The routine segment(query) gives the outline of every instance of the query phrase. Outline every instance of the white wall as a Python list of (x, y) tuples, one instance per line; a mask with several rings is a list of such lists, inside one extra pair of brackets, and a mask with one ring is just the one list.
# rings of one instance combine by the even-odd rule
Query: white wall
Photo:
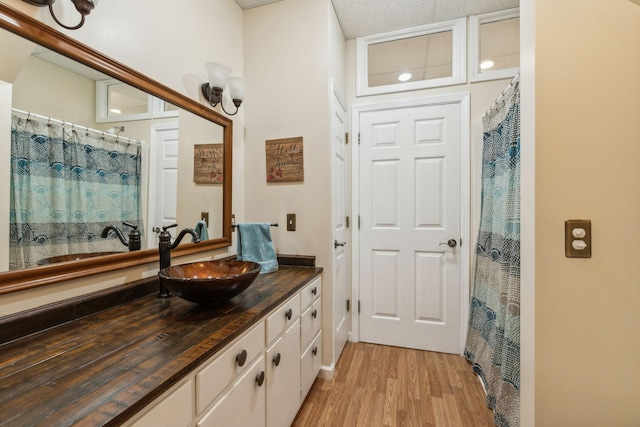
[[(331, 331), (331, 265), (332, 247), (331, 234), (331, 191), (330, 86), (333, 78), (341, 85), (344, 80), (344, 42), (330, 1), (286, 0), (245, 11), (245, 66), (247, 78), (251, 83), (251, 99), (246, 108), (245, 146), (246, 216), (238, 221), (257, 221), (278, 222), (280, 226), (271, 230), (277, 253), (315, 255), (317, 265), (324, 268), (323, 279), (323, 330)], [(304, 183), (266, 184), (265, 140), (303, 136), (304, 164)], [(323, 364), (331, 363), (332, 348), (331, 333), (323, 334)], [(286, 213), (295, 213), (297, 217), (297, 231), (286, 231)]]
[[(638, 257), (633, 244), (640, 239), (640, 230), (636, 225), (640, 217), (640, 56), (640, 8), (627, 0), (535, 0), (535, 400), (535, 423), (540, 426), (640, 426), (639, 392), (640, 388), (640, 280), (638, 276)], [(566, 258), (564, 254), (564, 221), (568, 219), (590, 219), (592, 223), (592, 257), (587, 259)]]
[[(197, 0), (185, 0), (178, 2), (167, 0), (143, 0), (132, 2), (123, 0), (102, 1), (88, 17), (84, 27), (75, 31), (65, 31), (68, 35), (113, 58), (194, 99), (199, 99), (199, 84), (207, 79), (203, 64), (208, 61), (218, 61), (230, 66), (238, 76), (244, 73), (243, 36), (243, 13), (234, 0), (217, 0), (213, 2), (204, 2)], [(0, 316), (36, 306), (139, 279), (157, 273), (157, 265), (149, 264), (115, 272), (5, 295), (0, 304)], [(241, 114), (234, 116), (234, 153), (233, 198), (234, 211), (243, 215), (244, 184), (243, 175), (243, 126)], [(19, 0), (5, 0), (6, 4), (40, 17), (49, 24), (51, 19), (46, 8), (37, 8)], [(196, 256), (182, 258), (181, 262), (204, 257), (221, 256), (229, 252), (222, 250)], [(65, 22), (73, 21), (76, 16), (64, 17)], [(54, 22), (53, 28), (60, 29)]]

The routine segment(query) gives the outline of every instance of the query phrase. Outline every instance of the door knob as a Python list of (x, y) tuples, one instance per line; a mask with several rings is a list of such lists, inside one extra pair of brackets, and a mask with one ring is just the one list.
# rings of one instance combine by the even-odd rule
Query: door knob
[(454, 239), (449, 239), (446, 243), (444, 242), (438, 244), (441, 245), (446, 245), (452, 248), (456, 247), (457, 245), (457, 241)]
[(339, 242), (336, 240), (334, 240), (334, 248), (336, 248), (340, 246), (344, 246), (346, 245), (346, 241), (344, 242)]

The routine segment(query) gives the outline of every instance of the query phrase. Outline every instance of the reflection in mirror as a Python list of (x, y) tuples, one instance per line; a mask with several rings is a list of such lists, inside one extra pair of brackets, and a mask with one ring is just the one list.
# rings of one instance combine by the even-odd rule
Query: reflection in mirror
[[(151, 230), (176, 223), (182, 226), (196, 227), (204, 211), (210, 217), (204, 231), (207, 237), (222, 237), (222, 186), (194, 184), (193, 177), (194, 144), (222, 144), (222, 128), (191, 113), (177, 110), (168, 103), (161, 103), (170, 107), (153, 114), (161, 104), (145, 92), (83, 66), (39, 46), (25, 63), (13, 84), (13, 105), (11, 157), (12, 165), (10, 215), (11, 220), (9, 270), (50, 263), (54, 259), (66, 260), (68, 254), (111, 253), (127, 251), (114, 232), (101, 239), (101, 232), (111, 224), (125, 235), (132, 230), (121, 222), (134, 224), (143, 237), (143, 249), (157, 247), (157, 236)], [(55, 105), (42, 104), (43, 93), (48, 99), (57, 100)]]
[[(75, 42), (0, 3), (0, 18), (10, 15), (19, 26), (13, 29), (10, 21), (0, 19), (0, 25), (19, 33), (23, 31), (43, 44), (67, 52), (85, 64), (0, 29), (0, 50), (5, 58), (0, 69), (0, 86), (0, 115), (0, 128), (8, 134), (0, 139), (0, 158), (11, 159), (12, 171), (0, 193), (9, 206), (0, 206), (0, 219), (10, 222), (0, 229), (0, 244), (4, 247), (0, 261), (0, 271), (20, 271), (59, 260), (64, 264), (76, 263), (63, 274), (69, 279), (69, 270), (78, 277), (115, 268), (125, 260), (130, 266), (156, 259), (157, 236), (152, 230), (178, 222), (179, 228), (199, 226), (209, 240), (195, 249), (187, 248), (189, 239), (184, 239), (185, 254), (230, 245), (230, 197), (231, 121), (220, 115)], [(226, 179), (195, 182), (198, 146), (221, 146), (215, 168), (224, 170)], [(62, 280), (58, 267), (36, 267), (31, 275), (0, 275), (0, 283), (18, 284), (23, 277), (43, 285)], [(132, 231), (141, 234), (141, 251), (128, 253), (127, 239)], [(111, 226), (106, 238), (100, 237), (107, 226)]]

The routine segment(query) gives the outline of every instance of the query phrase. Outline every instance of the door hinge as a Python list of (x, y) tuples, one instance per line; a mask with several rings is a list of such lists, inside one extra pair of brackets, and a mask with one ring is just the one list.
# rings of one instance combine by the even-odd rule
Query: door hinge
[(346, 302), (346, 311), (349, 312), (350, 310), (350, 300), (347, 299)]
[(358, 145), (360, 145), (361, 140), (360, 136), (360, 132), (358, 132)]
[(360, 300), (358, 300), (358, 313), (360, 313), (361, 303), (360, 305)]
[(345, 144), (349, 144), (349, 133), (347, 132), (345, 132)]
[(349, 216), (346, 216), (345, 220), (345, 224), (346, 228), (349, 228), (350, 224), (350, 220)]
[(361, 219), (360, 221), (360, 215), (358, 215), (358, 231), (360, 228)]

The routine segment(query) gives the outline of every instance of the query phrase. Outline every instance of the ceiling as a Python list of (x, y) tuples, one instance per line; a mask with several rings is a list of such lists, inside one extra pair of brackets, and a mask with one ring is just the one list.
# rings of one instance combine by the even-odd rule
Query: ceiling
[[(381, 33), (469, 16), (517, 7), (519, 6), (519, 0), (332, 0), (339, 21), (346, 39)], [(236, 0), (237, 4), (243, 9), (253, 8), (282, 0)]]

